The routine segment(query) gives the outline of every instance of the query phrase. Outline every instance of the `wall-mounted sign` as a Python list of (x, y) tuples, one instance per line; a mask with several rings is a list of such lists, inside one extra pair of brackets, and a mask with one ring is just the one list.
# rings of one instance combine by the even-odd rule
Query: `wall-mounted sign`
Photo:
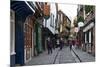
[(78, 32), (79, 30), (78, 26), (77, 28), (76, 26), (74, 29), (75, 32)]

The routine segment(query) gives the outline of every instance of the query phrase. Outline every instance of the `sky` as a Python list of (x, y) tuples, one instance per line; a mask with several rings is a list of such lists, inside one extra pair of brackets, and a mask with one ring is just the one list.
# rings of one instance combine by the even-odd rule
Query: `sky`
[(74, 19), (77, 14), (77, 8), (78, 6), (77, 5), (67, 4), (58, 4), (58, 10), (60, 10), (64, 12), (69, 18), (70, 20), (71, 18), (71, 21)]

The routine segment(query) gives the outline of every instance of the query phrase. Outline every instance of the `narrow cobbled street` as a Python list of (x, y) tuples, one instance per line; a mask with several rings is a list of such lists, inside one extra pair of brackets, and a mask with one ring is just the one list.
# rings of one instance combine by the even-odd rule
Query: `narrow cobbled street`
[(95, 58), (91, 55), (87, 53), (80, 50), (81, 49), (75, 49), (74, 46), (72, 50), (70, 50), (68, 46), (65, 46), (65, 48), (64, 46), (62, 50), (59, 50), (59, 48), (56, 48), (55, 51), (54, 49), (52, 54), (48, 54), (47, 51), (46, 51), (38, 56), (33, 58), (32, 60), (26, 63), (26, 65), (38, 65), (51, 64), (55, 64), (68, 63), (74, 63), (81, 62), (90, 61), (88, 62), (92, 61), (91, 62), (95, 61)]
[(26, 1), (11, 1), (11, 12), (10, 10), (11, 16), (11, 40), (11, 51), (10, 49), (11, 56), (10, 54), (11, 60), (10, 58), (11, 67), (16, 66), (24, 66), (39, 65), (56, 64), (73, 63), (90, 62), (94, 62), (95, 60), (95, 6), (91, 5), (68, 4), (58, 3), (44, 2)]

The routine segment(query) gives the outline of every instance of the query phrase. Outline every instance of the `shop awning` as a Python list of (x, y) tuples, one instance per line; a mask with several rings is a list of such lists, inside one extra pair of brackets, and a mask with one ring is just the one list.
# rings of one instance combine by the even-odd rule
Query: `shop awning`
[(28, 15), (33, 14), (33, 12), (25, 2), (26, 1), (11, 1), (11, 3), (9, 4), (11, 4), (10, 8), (16, 12), (14, 13), (22, 17), (23, 20), (25, 20)]

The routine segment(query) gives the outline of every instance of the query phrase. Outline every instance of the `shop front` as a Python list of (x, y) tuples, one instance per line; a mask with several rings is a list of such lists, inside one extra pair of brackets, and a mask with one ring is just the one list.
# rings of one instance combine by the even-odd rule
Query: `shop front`
[(84, 46), (85, 50), (89, 53), (92, 53), (93, 48), (92, 50), (93, 46), (94, 45), (96, 44), (92, 43), (96, 40), (94, 40), (94, 36), (93, 36), (95, 31), (93, 31), (93, 30), (95, 26), (94, 22), (91, 21), (88, 25), (83, 28), (84, 36)]

